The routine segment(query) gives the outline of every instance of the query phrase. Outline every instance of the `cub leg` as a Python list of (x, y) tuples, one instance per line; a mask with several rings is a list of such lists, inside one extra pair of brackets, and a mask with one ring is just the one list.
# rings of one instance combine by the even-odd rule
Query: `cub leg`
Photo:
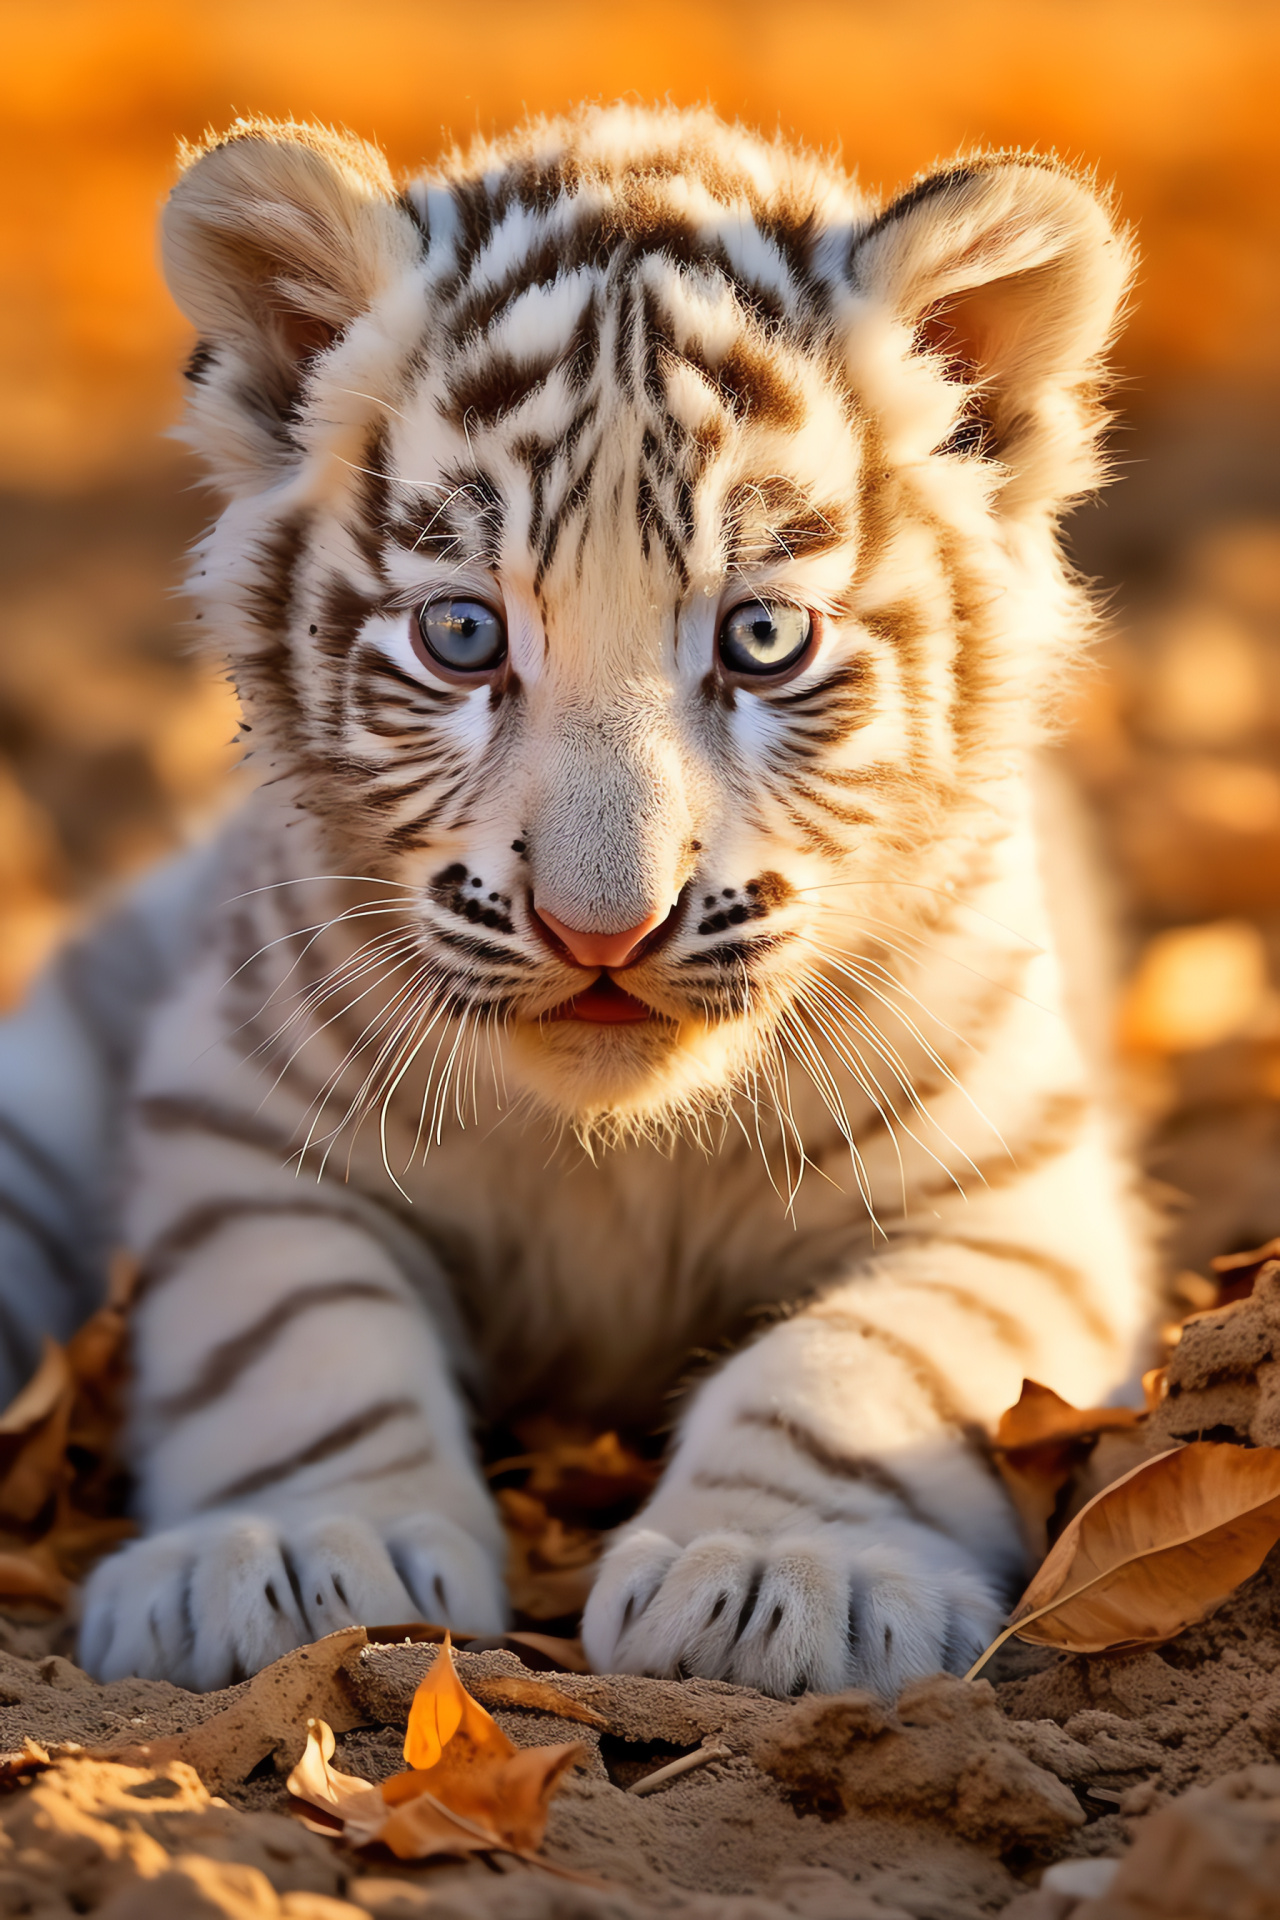
[(143, 1273), (136, 1310), (133, 1453), (146, 1536), (98, 1566), (88, 1585), (81, 1641), (83, 1663), (103, 1680), (130, 1674), (159, 1677), (202, 1690), (221, 1687), (344, 1623), (426, 1618), (476, 1632), (500, 1631), (505, 1617), (501, 1530), (474, 1457), (445, 1349), (403, 1253), (404, 1230), (350, 1190), (301, 1186), (277, 1168), (252, 1167), (246, 1150), (239, 1192), (188, 1200), (142, 1246)]
[[(735, 1356), (693, 1399), (672, 1461), (647, 1509), (614, 1540), (585, 1612), (584, 1641), (596, 1668), (721, 1678), (780, 1695), (859, 1684), (891, 1697), (912, 1677), (941, 1668), (962, 1672), (996, 1631), (1026, 1572), (1016, 1519), (990, 1459), (986, 1436), (1029, 1374), (1088, 1404), (1124, 1378), (1143, 1320), (1143, 1300), (1119, 1207), (1107, 1209), (1105, 1171), (1095, 1161), (1075, 1215), (1096, 1265), (1076, 1268), (1041, 1245), (995, 1236), (976, 1202), (956, 1235), (944, 1230), (891, 1244), (879, 1259)], [(1039, 1219), (1073, 1184), (1059, 1172), (1023, 1197), (1022, 1221)]]

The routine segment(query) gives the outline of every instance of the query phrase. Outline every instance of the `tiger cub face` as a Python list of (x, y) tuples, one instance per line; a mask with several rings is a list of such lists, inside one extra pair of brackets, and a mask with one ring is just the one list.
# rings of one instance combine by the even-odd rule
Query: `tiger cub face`
[(1129, 267), (1127, 247), (1085, 186), (1047, 162), (981, 159), (926, 180), (881, 212), (827, 167), (699, 116), (614, 109), (527, 130), (399, 191), (372, 150), (313, 129), (250, 123), (191, 159), (166, 212), (166, 270), (199, 335), (188, 432), (232, 500), (201, 550), (196, 579), (215, 642), (231, 655), (257, 757), (321, 824), (336, 867), (401, 887), (412, 958), (435, 1008), (488, 1024), (507, 1082), (576, 1121), (641, 1122), (722, 1097), (752, 1074), (803, 1008), (833, 1011), (831, 959), (869, 942), (910, 890), (944, 889), (1034, 723), (1037, 698), (1081, 615), (1053, 547), (1053, 512), (1095, 478), (1092, 382)]

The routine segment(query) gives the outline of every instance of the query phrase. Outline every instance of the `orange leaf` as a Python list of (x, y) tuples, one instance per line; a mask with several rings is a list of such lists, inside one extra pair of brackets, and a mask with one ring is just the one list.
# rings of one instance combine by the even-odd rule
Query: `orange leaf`
[[(411, 1767), (376, 1786), (333, 1770), (334, 1736), (325, 1722), (309, 1720), (307, 1750), (288, 1778), (288, 1791), (341, 1821), (343, 1836), (357, 1846), (379, 1841), (404, 1860), (481, 1851), (503, 1851), (533, 1859), (544, 1834), (549, 1803), (563, 1774), (584, 1751), (578, 1743), (518, 1750), (460, 1683), (448, 1635), (412, 1702), (404, 1748)], [(430, 1755), (429, 1765), (411, 1764)]]
[(1009, 1635), (1076, 1653), (1110, 1651), (1162, 1643), (1209, 1614), (1258, 1568), (1280, 1536), (1280, 1450), (1199, 1442), (1152, 1457), (1097, 1495), (1066, 1528), (1012, 1615), (1009, 1625), (970, 1671), (971, 1678)]
[(424, 1825), (434, 1833), (436, 1823), (413, 1810), (421, 1797), (427, 1796), (436, 1810), (454, 1814), (472, 1829), (487, 1834), (491, 1846), (520, 1853), (531, 1853), (542, 1841), (550, 1801), (562, 1775), (584, 1751), (578, 1743), (510, 1750), (506, 1756), (478, 1753), (461, 1734), (437, 1766), (427, 1772), (413, 1771), (393, 1776), (382, 1784), (383, 1799), (396, 1810), (378, 1836), (404, 1859), (418, 1855), (400, 1850), (405, 1845), (419, 1846)]
[(385, 1821), (385, 1803), (379, 1788), (356, 1777), (339, 1773), (330, 1766), (335, 1747), (335, 1737), (327, 1722), (309, 1718), (307, 1745), (304, 1753), (287, 1778), (286, 1787), (289, 1792), (315, 1806), (328, 1809), (342, 1821), (344, 1836), (358, 1846), (375, 1839)]
[(0, 1551), (0, 1603), (27, 1603), (56, 1610), (65, 1606), (71, 1595), (71, 1585), (53, 1561), (51, 1554), (42, 1543), (34, 1548), (17, 1551)]
[(481, 1752), (504, 1758), (515, 1750), (489, 1714), (464, 1690), (454, 1667), (450, 1635), (446, 1634), (441, 1650), (415, 1693), (409, 1712), (403, 1755), (411, 1768), (421, 1771), (432, 1769), (440, 1760), (446, 1745), (460, 1732)]
[(1024, 1379), (1019, 1401), (1000, 1417), (995, 1444), (1006, 1451), (1019, 1451), (1133, 1426), (1142, 1417), (1137, 1410), (1125, 1407), (1077, 1409), (1050, 1389), (1033, 1380)]
[(1134, 1428), (1142, 1416), (1131, 1408), (1076, 1409), (1049, 1388), (1025, 1378), (1018, 1403), (1001, 1415), (996, 1436), (996, 1462), (1019, 1517), (1031, 1556), (1040, 1560), (1049, 1549), (1048, 1528), (1058, 1506), (1058, 1496), (1103, 1432)]

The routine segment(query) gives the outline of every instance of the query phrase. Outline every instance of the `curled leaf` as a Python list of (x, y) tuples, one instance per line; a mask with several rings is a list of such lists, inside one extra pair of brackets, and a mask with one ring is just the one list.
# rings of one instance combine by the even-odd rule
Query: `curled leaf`
[(482, 1697), (495, 1706), (528, 1709), (575, 1721), (602, 1731), (610, 1731), (611, 1721), (585, 1703), (565, 1694), (551, 1683), (521, 1676), (495, 1675), (472, 1683)]
[(459, 1681), (447, 1633), (444, 1644), (416, 1693), (410, 1709), (404, 1750), (411, 1767), (376, 1786), (333, 1770), (334, 1734), (323, 1721), (309, 1720), (307, 1748), (286, 1782), (291, 1793), (340, 1822), (343, 1836), (358, 1846), (378, 1841), (404, 1860), (496, 1850), (533, 1860), (543, 1837), (550, 1801), (563, 1774), (583, 1753), (579, 1743), (518, 1749)]
[(1048, 1551), (1050, 1523), (1059, 1511), (1059, 1497), (1078, 1467), (1086, 1460), (1102, 1434), (1131, 1429), (1142, 1419), (1137, 1410), (1126, 1408), (1077, 1409), (1043, 1384), (1026, 1378), (1018, 1402), (1001, 1416), (996, 1435), (996, 1462), (1021, 1524), (1029, 1551), (1038, 1560)]
[[(377, 1837), (386, 1817), (386, 1806), (378, 1786), (337, 1771), (330, 1766), (335, 1749), (335, 1735), (326, 1722), (312, 1718), (308, 1721), (306, 1749), (286, 1780), (287, 1791), (314, 1806), (329, 1810), (342, 1822), (343, 1835), (359, 1846)], [(325, 1825), (319, 1831), (333, 1831)]]
[(447, 1632), (440, 1653), (414, 1695), (410, 1710), (403, 1754), (411, 1769), (428, 1770), (437, 1765), (447, 1744), (459, 1733), (480, 1752), (510, 1750), (509, 1745), (489, 1713), (463, 1689), (454, 1665), (450, 1637)]
[(1259, 1567), (1280, 1536), (1280, 1449), (1199, 1442), (1152, 1457), (1102, 1491), (1069, 1523), (1011, 1616), (1009, 1625), (969, 1672), (972, 1678), (1001, 1643), (1012, 1635), (1035, 1643), (1079, 1653), (1121, 1650), (1165, 1642), (1210, 1613)]
[(0, 1600), (7, 1608), (57, 1610), (66, 1605), (73, 1584), (97, 1558), (137, 1530), (123, 1512), (126, 1490), (116, 1446), (125, 1363), (125, 1320), (120, 1304), (102, 1307), (63, 1347), (47, 1339), (39, 1367), (0, 1416)]
[(1094, 1436), (1103, 1431), (1123, 1429), (1134, 1425), (1141, 1417), (1137, 1410), (1124, 1407), (1077, 1409), (1051, 1389), (1034, 1380), (1024, 1379), (1019, 1401), (1000, 1417), (995, 1443), (1004, 1451), (1017, 1453)]
[(532, 1621), (570, 1620), (580, 1614), (590, 1591), (604, 1533), (631, 1516), (654, 1486), (659, 1464), (633, 1449), (615, 1432), (597, 1433), (545, 1419), (523, 1422), (516, 1431), (526, 1451), (495, 1461), (488, 1469), (508, 1538), (507, 1584), (517, 1615)]
[[(508, 1750), (506, 1754), (468, 1752), (465, 1740), (457, 1742), (433, 1769), (396, 1774), (382, 1785), (383, 1796), (396, 1810), (378, 1835), (401, 1858), (423, 1857), (423, 1837), (440, 1832), (438, 1815), (452, 1816), (485, 1847), (527, 1855), (535, 1851), (543, 1838), (550, 1801), (562, 1775), (584, 1751), (578, 1743), (522, 1749), (513, 1748), (498, 1732)], [(444, 1835), (433, 1843), (431, 1851), (458, 1850)], [(425, 1797), (427, 1808), (417, 1805)]]

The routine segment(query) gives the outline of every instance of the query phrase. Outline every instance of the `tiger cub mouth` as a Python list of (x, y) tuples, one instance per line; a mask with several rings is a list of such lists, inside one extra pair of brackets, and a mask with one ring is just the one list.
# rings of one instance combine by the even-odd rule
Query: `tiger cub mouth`
[(606, 972), (602, 972), (586, 989), (551, 1012), (548, 1018), (555, 1020), (575, 1020), (600, 1025), (629, 1024), (651, 1020), (655, 1017), (653, 1009), (644, 1002), (629, 994)]

